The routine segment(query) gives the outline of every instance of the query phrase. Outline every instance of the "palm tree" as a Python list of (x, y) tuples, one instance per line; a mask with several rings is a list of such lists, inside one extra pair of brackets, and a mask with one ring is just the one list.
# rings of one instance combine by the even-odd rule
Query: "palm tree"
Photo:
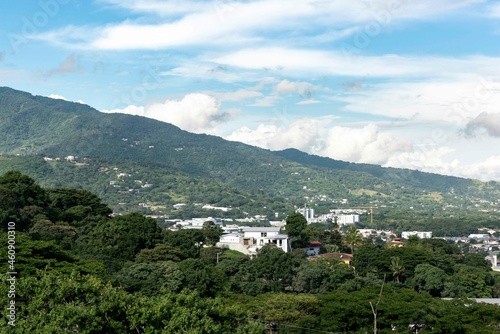
[(398, 257), (391, 257), (391, 261), (389, 269), (391, 270), (395, 281), (399, 283), (400, 282), (400, 278), (404, 272), (405, 269), (401, 262), (400, 258)]
[(354, 254), (354, 250), (355, 248), (363, 243), (363, 238), (357, 229), (354, 225), (351, 225), (346, 233), (343, 238), (344, 239), (344, 243), (349, 246), (351, 250), (351, 254)]

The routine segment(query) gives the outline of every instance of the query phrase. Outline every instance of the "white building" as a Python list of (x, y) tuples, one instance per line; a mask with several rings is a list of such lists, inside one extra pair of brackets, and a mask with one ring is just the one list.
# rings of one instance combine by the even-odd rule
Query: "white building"
[(316, 241), (311, 241), (306, 249), (306, 255), (309, 256), (317, 256), (320, 254), (321, 248), (323, 246), (320, 242)]
[(421, 239), (432, 238), (432, 232), (428, 232), (410, 231), (404, 231), (403, 233), (402, 231), (401, 237), (404, 239), (409, 239), (410, 236), (416, 236)]
[(470, 234), (468, 237), (468, 239), (483, 240), (487, 240), (491, 237), (490, 236), (489, 234)]
[(289, 252), (291, 251), (289, 243), (288, 236), (284, 234), (280, 234), (280, 227), (249, 227), (242, 229), (242, 233), (234, 234), (236, 233), (226, 234), (220, 237), (220, 242), (216, 245), (219, 247), (226, 247), (230, 249), (236, 250), (248, 255), (255, 255), (259, 249), (268, 244), (273, 244), (280, 248), (285, 252)]
[(338, 215), (334, 216), (337, 217), (337, 224), (340, 226), (353, 225), (357, 223), (359, 223), (359, 215), (355, 214), (343, 214), (342, 215)]
[(490, 253), (489, 255), (485, 257), (485, 261), (486, 260), (490, 262), (491, 262), (492, 270), (497, 272), (500, 271), (500, 267), (498, 261), (498, 254), (496, 253)]
[(308, 208), (304, 207), (304, 208), (297, 209), (296, 212), (302, 214), (306, 219), (308, 223), (309, 224), (313, 222), (314, 218), (314, 209), (312, 208)]

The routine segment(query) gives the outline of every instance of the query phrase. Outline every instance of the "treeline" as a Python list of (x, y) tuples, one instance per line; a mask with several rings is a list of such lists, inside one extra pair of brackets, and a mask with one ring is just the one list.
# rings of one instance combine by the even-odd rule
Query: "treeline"
[[(311, 333), (315, 331), (353, 333), (364, 333), (373, 331), (373, 314), (370, 304), (375, 305), (382, 291), (377, 311), (378, 333), (407, 333), (409, 324), (418, 322), (426, 326), (422, 333), (498, 333), (500, 321), (500, 308), (463, 299), (445, 301), (437, 297), (469, 298), (474, 297), (497, 297), (500, 292), (500, 282), (481, 255), (463, 254), (453, 245), (442, 241), (413, 239), (402, 248), (390, 248), (361, 240), (354, 228), (341, 235), (338, 231), (325, 231), (313, 226), (307, 226), (300, 215), (289, 215), (288, 228), (295, 249), (290, 254), (266, 245), (253, 261), (237, 252), (214, 247), (221, 233), (220, 228), (207, 222), (201, 230), (163, 231), (153, 220), (136, 213), (112, 217), (111, 211), (96, 195), (84, 190), (42, 188), (29, 177), (18, 172), (10, 172), (0, 177), (0, 221), (4, 231), (0, 236), (0, 243), (6, 246), (8, 221), (16, 224), (16, 318), (15, 327), (9, 327), (6, 316), (2, 319), (1, 332), (19, 333), (267, 333), (272, 329), (279, 333)], [(320, 240), (328, 251), (354, 252), (353, 262), (350, 266), (333, 259), (307, 260), (303, 246), (310, 240)], [(0, 302), (6, 315), (9, 284), (0, 284)], [(1, 246), (0, 257), (7, 260), (7, 247)], [(7, 261), (3, 259), (2, 273), (8, 272)]]

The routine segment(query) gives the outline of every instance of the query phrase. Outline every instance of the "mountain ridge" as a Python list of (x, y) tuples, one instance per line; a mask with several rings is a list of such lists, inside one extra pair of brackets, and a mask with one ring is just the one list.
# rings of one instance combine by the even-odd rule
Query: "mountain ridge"
[(438, 193), (451, 203), (459, 202), (456, 196), (461, 196), (486, 200), (500, 194), (500, 188), (496, 182), (484, 183), (468, 179), (397, 168), (387, 168), (376, 165), (350, 163), (312, 155), (293, 149), (272, 151), (210, 135), (189, 133), (171, 124), (139, 116), (102, 113), (91, 107), (83, 104), (33, 95), (9, 88), (0, 87), (0, 131), (2, 135), (0, 154), (6, 155), (66, 157), (75, 156), (164, 166), (194, 177), (209, 178), (243, 191), (250, 193), (282, 198), (286, 201), (301, 206), (308, 201), (325, 209), (346, 198), (352, 206), (379, 205), (405, 207), (408, 200), (417, 198), (420, 202), (426, 202), (431, 192)]

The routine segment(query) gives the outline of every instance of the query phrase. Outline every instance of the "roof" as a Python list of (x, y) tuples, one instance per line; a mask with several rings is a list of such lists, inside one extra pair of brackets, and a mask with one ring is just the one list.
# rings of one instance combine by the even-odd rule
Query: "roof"
[(309, 244), (310, 247), (321, 247), (323, 246), (321, 242), (317, 241), (310, 241)]
[(277, 235), (273, 235), (263, 238), (266, 239), (270, 240), (279, 239), (287, 239), (288, 237), (288, 235), (282, 234), (275, 234)]
[[(468, 298), (468, 299), (479, 303), (483, 303), (500, 305), (500, 298)], [(453, 300), (453, 298), (441, 298), (441, 299), (451, 301), (449, 300)]]
[(350, 261), (352, 260), (352, 254), (342, 253), (326, 253), (324, 254), (320, 254), (319, 257), (330, 259), (335, 259), (343, 261), (347, 260)]
[(245, 232), (278, 232), (280, 231), (280, 227), (249, 227), (247, 228), (243, 228), (242, 231)]

